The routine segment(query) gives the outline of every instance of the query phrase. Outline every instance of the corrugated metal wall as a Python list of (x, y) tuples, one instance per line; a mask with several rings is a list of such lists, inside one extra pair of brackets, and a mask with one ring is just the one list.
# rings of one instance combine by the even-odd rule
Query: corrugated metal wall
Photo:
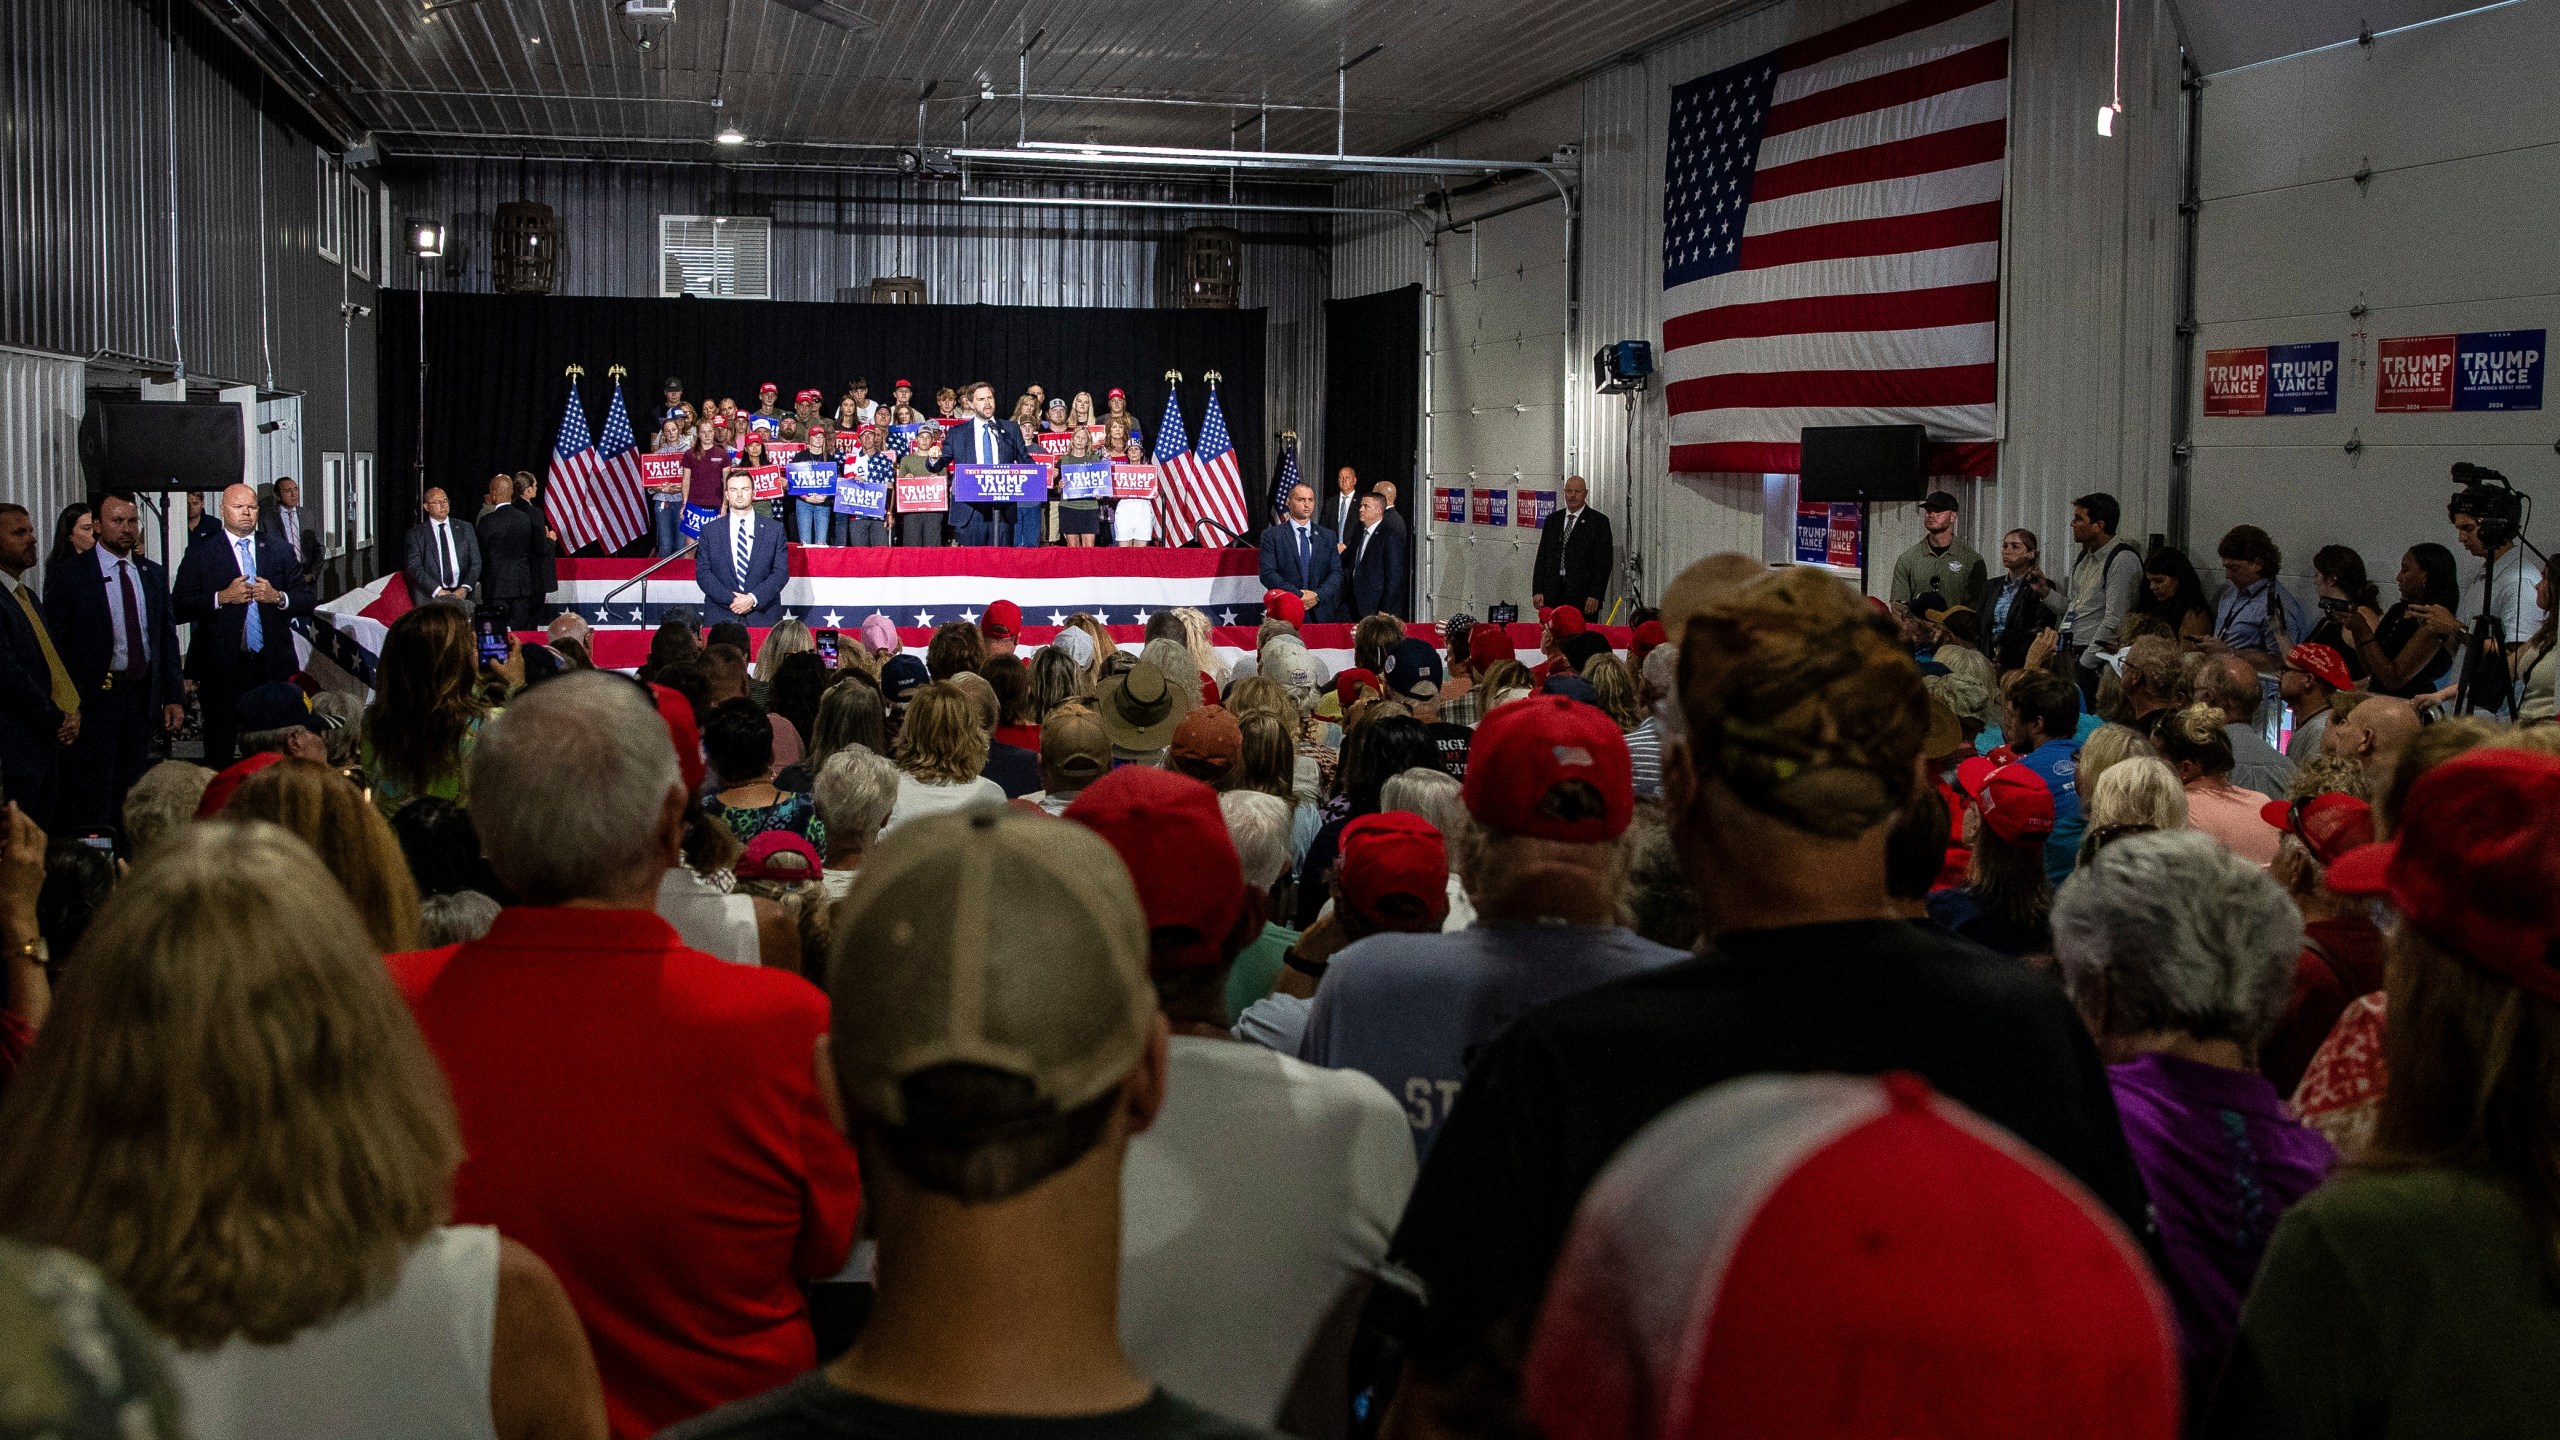
[(40, 548), (50, 548), (53, 517), (86, 492), (77, 454), (79, 420), (84, 406), (84, 367), (80, 362), (29, 351), (0, 349), (0, 476), (7, 476), (4, 498), (26, 506), (35, 520)]
[[(316, 253), (320, 149), (329, 143), (193, 7), (178, 0), (11, 0), (9, 45), (0, 73), (0, 343), (90, 361), (90, 386), (130, 386), (139, 368), (172, 369), (182, 357), (191, 381), (244, 383), (303, 395), (313, 451), (373, 448), (374, 341), (370, 319), (341, 320), (341, 267)], [(14, 498), (45, 478), (17, 470), (13, 456), (0, 490)], [(350, 280), (349, 299), (367, 307), (376, 300), (371, 282)]]
[[(436, 288), (489, 289), (490, 227), (499, 204), (520, 199), (549, 204), (561, 217), (562, 247), (558, 294), (657, 296), (658, 217), (663, 214), (762, 215), (772, 219), (774, 300), (835, 301), (887, 275), (922, 278), (932, 303), (1160, 307), (1178, 295), (1183, 228), (1222, 223), (1242, 232), (1240, 304), (1266, 310), (1266, 415), (1275, 431), (1295, 429), (1309, 454), (1320, 441), (1325, 271), (1331, 233), (1326, 216), (966, 204), (941, 185), (858, 171), (769, 170), (715, 165), (603, 164), (447, 159), (405, 176), (395, 187), (397, 214), (442, 218), (462, 259), (459, 275), (435, 277)], [(1197, 186), (972, 181), (975, 193), (1196, 201)], [(1322, 192), (1301, 190), (1257, 197), (1278, 203), (1325, 204)]]

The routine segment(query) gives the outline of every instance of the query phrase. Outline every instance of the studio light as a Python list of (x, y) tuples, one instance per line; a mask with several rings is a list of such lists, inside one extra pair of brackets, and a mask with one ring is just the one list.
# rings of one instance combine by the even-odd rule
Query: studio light
[(444, 254), (446, 229), (443, 224), (425, 220), (412, 220), (409, 227), (415, 257), (422, 259), (438, 258)]

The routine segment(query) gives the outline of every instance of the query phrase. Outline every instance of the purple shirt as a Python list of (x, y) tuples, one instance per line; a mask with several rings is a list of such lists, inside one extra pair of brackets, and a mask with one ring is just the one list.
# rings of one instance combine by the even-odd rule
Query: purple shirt
[(2328, 1141), (2289, 1117), (2272, 1085), (2259, 1074), (2152, 1053), (2108, 1070), (2125, 1134), (2155, 1211), (2169, 1268), (2163, 1277), (2177, 1312), (2188, 1375), (2209, 1379), (2217, 1372), (2263, 1253), (2283, 1212), (2322, 1182), (2339, 1158)]

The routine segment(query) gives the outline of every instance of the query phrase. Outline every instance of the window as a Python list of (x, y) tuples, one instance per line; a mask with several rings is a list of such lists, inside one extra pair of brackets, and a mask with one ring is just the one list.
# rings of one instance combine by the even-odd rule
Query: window
[[(346, 246), (351, 267), (357, 278), (372, 279), (379, 240), (376, 225), (378, 210), (372, 188), (365, 182), (350, 176), (348, 181)], [(387, 281), (389, 273), (386, 266), (382, 274)]]
[(764, 218), (661, 215), (661, 296), (692, 295), (715, 298), (770, 299), (770, 222)]
[(346, 456), (339, 452), (324, 452), (321, 457), (319, 482), (322, 529), (322, 547), (329, 556), (345, 553), (345, 494)]
[(354, 525), (346, 548), (361, 549), (373, 545), (376, 539), (376, 501), (375, 488), (376, 456), (370, 452), (359, 452), (354, 456), (353, 491)]
[(318, 207), (315, 232), (315, 247), (321, 259), (334, 262), (339, 259), (342, 236), (341, 229), (343, 202), (343, 167), (339, 156), (324, 150), (317, 154), (318, 178)]

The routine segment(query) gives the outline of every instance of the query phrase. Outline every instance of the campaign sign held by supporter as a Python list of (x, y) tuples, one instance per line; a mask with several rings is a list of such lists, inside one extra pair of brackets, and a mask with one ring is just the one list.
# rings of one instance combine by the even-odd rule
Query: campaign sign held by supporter
[(915, 437), (927, 422), (918, 422), (913, 424), (891, 425), (886, 428), (886, 445), (891, 452), (904, 457), (913, 447)]
[(786, 479), (781, 464), (769, 464), (764, 466), (747, 467), (742, 471), (754, 481), (753, 498), (759, 502), (780, 499), (786, 494)]
[(766, 448), (768, 459), (775, 464), (786, 465), (796, 460), (807, 448), (804, 442), (775, 440), (769, 442)]
[(959, 427), (967, 423), (971, 417), (964, 415), (948, 417), (935, 417), (931, 423), (938, 424), (945, 432)]
[(897, 476), (894, 486), (896, 508), (899, 514), (945, 512), (949, 505), (949, 481), (947, 475), (938, 473), (919, 476)]
[(1062, 463), (1060, 470), (1060, 498), (1066, 500), (1095, 500), (1115, 498), (1113, 467), (1107, 460)]
[(686, 480), (686, 473), (681, 455), (646, 455), (638, 459), (643, 487), (660, 492), (681, 492)]
[(720, 513), (719, 508), (698, 506), (689, 503), (684, 506), (680, 519), (680, 531), (684, 537), (698, 539), (704, 526)]
[[(892, 491), (897, 482), (893, 466), (885, 467), (867, 463), (847, 466), (836, 482), (832, 509), (839, 513), (872, 518), (887, 518)], [(869, 459), (886, 459), (885, 455)]]
[(1155, 499), (1160, 475), (1158, 466), (1150, 463), (1115, 462), (1110, 466), (1113, 486), (1110, 493), (1114, 499)]
[(1038, 455), (1053, 459), (1065, 455), (1072, 443), (1072, 432), (1044, 432), (1039, 434), (1034, 448)]
[(1041, 503), (1048, 498), (1048, 467), (1044, 465), (964, 465), (953, 467), (951, 498), (962, 503), (986, 504)]
[(833, 461), (794, 461), (785, 466), (788, 493), (796, 497), (823, 497), (835, 494), (838, 480), (838, 463)]
[(1514, 515), (1515, 528), (1540, 528), (1558, 504), (1558, 492), (1551, 490), (1525, 490), (1518, 491), (1518, 501)]

